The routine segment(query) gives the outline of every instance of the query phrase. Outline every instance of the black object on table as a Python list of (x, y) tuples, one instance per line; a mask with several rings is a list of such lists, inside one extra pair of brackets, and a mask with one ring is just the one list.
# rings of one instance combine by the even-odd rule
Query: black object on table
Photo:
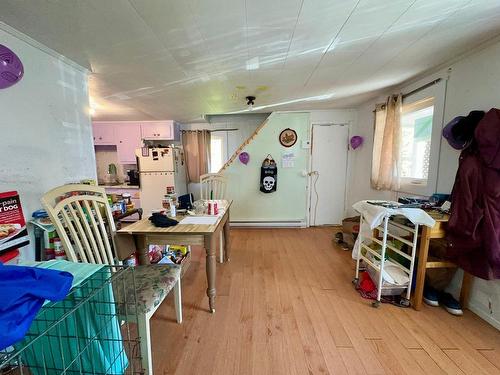
[(143, 211), (143, 209), (141, 208), (137, 208), (130, 210), (125, 212), (125, 213), (119, 215), (113, 216), (117, 229), (121, 229), (121, 220), (127, 217), (131, 216), (135, 214), (138, 214), (140, 220), (142, 219)]

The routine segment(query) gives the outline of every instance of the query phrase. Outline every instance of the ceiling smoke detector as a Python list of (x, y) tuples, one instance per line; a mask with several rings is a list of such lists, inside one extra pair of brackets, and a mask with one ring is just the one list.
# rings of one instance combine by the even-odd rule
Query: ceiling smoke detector
[(246, 96), (247, 104), (250, 108), (250, 110), (252, 110), (255, 103), (256, 97), (254, 96)]

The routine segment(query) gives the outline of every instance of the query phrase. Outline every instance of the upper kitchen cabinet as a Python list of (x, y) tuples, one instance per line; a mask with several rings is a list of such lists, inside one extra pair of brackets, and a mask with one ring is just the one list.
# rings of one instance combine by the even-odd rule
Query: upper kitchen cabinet
[(117, 151), (118, 162), (121, 164), (136, 164), (135, 149), (142, 147), (141, 134), (141, 125), (138, 123), (121, 123), (117, 122), (115, 128), (115, 135)]
[(115, 128), (113, 122), (93, 122), (93, 137), (95, 145), (115, 145)]
[(178, 137), (176, 129), (177, 124), (171, 120), (161, 121), (141, 122), (141, 130), (142, 138), (146, 140), (178, 140)]

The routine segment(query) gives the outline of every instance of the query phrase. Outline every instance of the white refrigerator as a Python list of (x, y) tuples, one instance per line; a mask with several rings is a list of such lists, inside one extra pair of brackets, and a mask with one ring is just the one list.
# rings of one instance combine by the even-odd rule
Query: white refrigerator
[(185, 165), (185, 160), (182, 148), (174, 147), (166, 147), (164, 148), (141, 148), (136, 150), (140, 182), (140, 199), (145, 217), (150, 217), (152, 210), (162, 209), (162, 201), (167, 192), (167, 187), (173, 187), (177, 196), (182, 195), (187, 193), (187, 189)]

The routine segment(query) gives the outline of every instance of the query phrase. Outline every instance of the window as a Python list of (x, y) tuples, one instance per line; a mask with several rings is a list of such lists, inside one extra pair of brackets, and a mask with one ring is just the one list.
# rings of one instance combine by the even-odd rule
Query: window
[[(422, 196), (429, 196), (436, 193), (437, 186), (439, 161), (445, 92), (445, 83), (443, 79), (441, 82), (432, 85), (418, 92), (403, 99), (401, 121), (400, 158), (399, 163), (400, 187), (398, 191), (407, 194), (412, 194)], [(406, 92), (411, 91), (414, 87), (408, 87), (402, 91)]]
[(211, 134), (210, 165), (210, 173), (218, 173), (224, 164), (226, 159), (225, 150), (225, 136), (221, 135), (216, 135), (213, 133)]
[(403, 111), (401, 119), (400, 169), (400, 175), (402, 182), (421, 185), (427, 185), (429, 172), (434, 109), (434, 98), (430, 98), (406, 105), (403, 104)]

